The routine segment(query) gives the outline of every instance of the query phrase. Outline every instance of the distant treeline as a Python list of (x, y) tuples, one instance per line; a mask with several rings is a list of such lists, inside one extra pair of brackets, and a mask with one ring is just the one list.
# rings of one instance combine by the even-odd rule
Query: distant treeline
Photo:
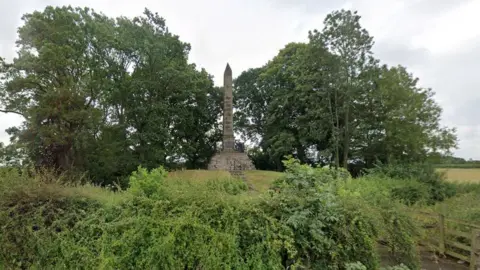
[(467, 160), (463, 158), (448, 156), (446, 157), (442, 157), (432, 161), (435, 167), (440, 168), (480, 168), (480, 161), (478, 160)]
[(471, 162), (459, 164), (449, 163), (451, 164), (434, 164), (435, 167), (440, 168), (466, 168), (464, 169), (473, 168), (480, 168), (480, 162), (476, 161), (478, 162)]

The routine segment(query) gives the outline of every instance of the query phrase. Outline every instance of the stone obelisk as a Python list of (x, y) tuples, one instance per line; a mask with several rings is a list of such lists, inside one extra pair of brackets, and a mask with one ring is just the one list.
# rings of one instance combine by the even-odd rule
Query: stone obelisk
[(245, 153), (236, 151), (234, 146), (235, 144), (233, 128), (233, 86), (232, 71), (228, 63), (224, 73), (224, 93), (223, 128), (223, 144), (222, 151), (213, 156), (208, 166), (208, 170), (224, 170), (228, 171), (233, 175), (243, 177), (242, 171), (247, 170), (254, 170), (255, 168), (251, 161)]
[(228, 63), (227, 64), (224, 74), (224, 101), (223, 124), (223, 152), (233, 152), (235, 141), (234, 143), (233, 124), (233, 86), (232, 71)]

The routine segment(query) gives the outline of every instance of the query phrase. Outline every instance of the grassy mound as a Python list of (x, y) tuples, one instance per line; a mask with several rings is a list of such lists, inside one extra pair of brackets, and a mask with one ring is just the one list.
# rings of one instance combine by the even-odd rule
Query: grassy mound
[[(229, 172), (225, 171), (196, 170), (186, 170), (182, 171), (175, 171), (169, 173), (167, 179), (172, 179), (181, 180), (190, 179), (194, 181), (203, 181), (215, 179), (232, 179)], [(245, 171), (246, 180), (247, 184), (252, 186), (256, 191), (263, 192), (267, 191), (273, 182), (277, 179), (281, 177), (284, 173), (269, 171), (264, 171), (255, 170), (251, 171)]]

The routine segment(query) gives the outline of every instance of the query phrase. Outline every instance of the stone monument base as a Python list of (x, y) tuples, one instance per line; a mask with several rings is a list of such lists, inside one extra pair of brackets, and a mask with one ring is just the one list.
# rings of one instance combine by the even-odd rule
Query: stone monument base
[(228, 171), (233, 177), (247, 180), (243, 172), (246, 170), (254, 170), (255, 168), (251, 161), (245, 153), (235, 151), (235, 145), (233, 125), (233, 86), (232, 71), (228, 63), (227, 64), (224, 74), (224, 93), (223, 116), (223, 151), (214, 155), (211, 160), (208, 166), (208, 170), (219, 170)]
[(252, 162), (246, 154), (241, 152), (232, 152), (222, 151), (222, 152), (215, 154), (212, 158), (208, 166), (208, 170), (223, 170), (231, 172), (235, 171), (256, 170)]

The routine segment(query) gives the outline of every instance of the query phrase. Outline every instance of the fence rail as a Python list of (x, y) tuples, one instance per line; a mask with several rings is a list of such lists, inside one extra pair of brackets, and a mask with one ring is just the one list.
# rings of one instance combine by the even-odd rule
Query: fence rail
[(446, 255), (468, 262), (470, 266), (470, 270), (475, 270), (480, 269), (480, 226), (478, 225), (469, 223), (464, 221), (445, 217), (443, 214), (420, 211), (417, 211), (415, 216), (430, 219), (424, 226), (425, 230), (433, 233), (435, 237), (428, 237), (425, 239), (428, 245), (441, 254)]

